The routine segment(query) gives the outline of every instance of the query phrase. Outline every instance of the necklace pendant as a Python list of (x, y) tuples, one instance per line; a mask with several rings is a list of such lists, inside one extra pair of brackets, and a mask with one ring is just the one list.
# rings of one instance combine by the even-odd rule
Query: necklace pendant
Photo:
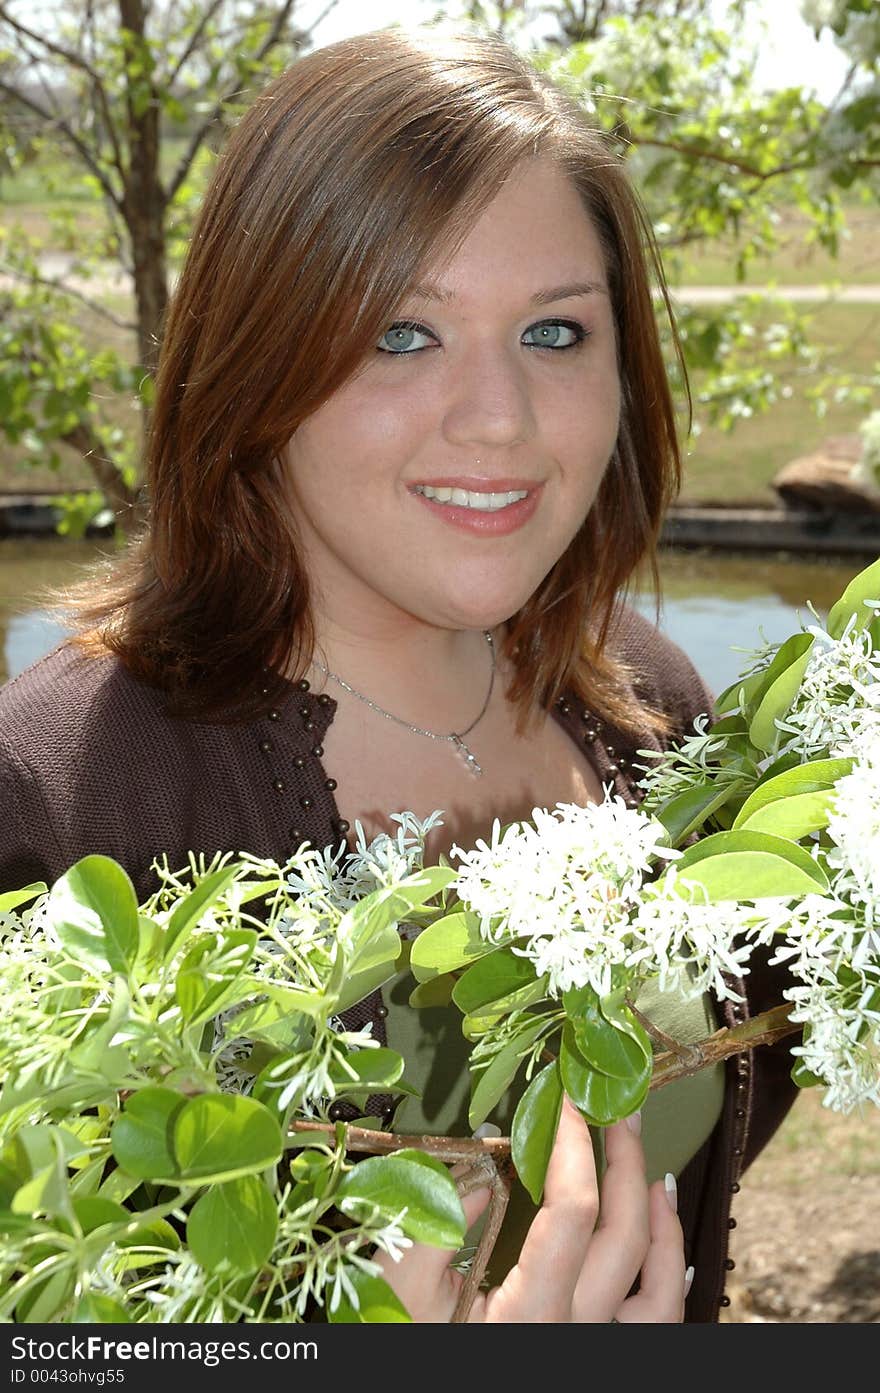
[(450, 738), (462, 756), (466, 766), (471, 773), (476, 777), (481, 776), (483, 771), (475, 756), (460, 736), (453, 734)]

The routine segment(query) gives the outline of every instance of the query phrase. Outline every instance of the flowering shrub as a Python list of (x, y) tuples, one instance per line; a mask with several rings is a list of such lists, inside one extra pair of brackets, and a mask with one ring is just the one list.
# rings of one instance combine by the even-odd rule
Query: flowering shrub
[[(183, 872), (157, 863), (159, 889), (141, 906), (123, 867), (103, 856), (87, 856), (50, 887), (38, 884), (0, 896), (0, 964), (5, 990), (0, 1026), (0, 1321), (407, 1321), (373, 1258), (420, 1241), (455, 1250), (465, 1238), (465, 1215), (445, 1162), (509, 1156), (532, 1199), (540, 1201), (564, 1091), (592, 1124), (605, 1125), (638, 1109), (650, 1088), (676, 1075), (678, 1049), (638, 1009), (645, 982), (682, 994), (732, 996), (759, 943), (788, 965), (791, 984), (762, 1034), (762, 1018), (680, 1051), (707, 1063), (801, 1027), (792, 1070), (799, 1085), (823, 1084), (827, 1105), (846, 1111), (880, 1097), (880, 562), (856, 577), (827, 618), (761, 653), (681, 746), (643, 765), (644, 804), (633, 810), (608, 794), (600, 806), (544, 808), (435, 866), (424, 866), (425, 837), (437, 820), (396, 813), (397, 833), (367, 843), (358, 827), (356, 850), (303, 847), (284, 865), (250, 856), (194, 858)], [(508, 1138), (396, 1138), (368, 1110), (375, 1095), (412, 1093), (402, 1055), (342, 1023), (341, 1014), (408, 966), (414, 1006), (450, 1001), (471, 1044), (470, 1125), (480, 1130), (518, 1074), (525, 1080)], [(344, 1099), (359, 1113), (356, 1127), (331, 1120), (331, 1105)], [(480, 1248), (464, 1290), (472, 1292), (489, 1255)]]

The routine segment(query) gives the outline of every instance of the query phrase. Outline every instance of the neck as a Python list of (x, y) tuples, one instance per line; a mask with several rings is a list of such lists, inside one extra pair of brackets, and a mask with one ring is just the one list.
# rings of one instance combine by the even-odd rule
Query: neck
[[(323, 686), (339, 703), (362, 704), (363, 697), (406, 723), (445, 733), (464, 730), (475, 720), (488, 693), (494, 664), (494, 651), (487, 642), (484, 631), (438, 629), (415, 620), (409, 625), (372, 634), (319, 624), (314, 666), (315, 687)], [(353, 690), (352, 694), (339, 686), (339, 679)]]

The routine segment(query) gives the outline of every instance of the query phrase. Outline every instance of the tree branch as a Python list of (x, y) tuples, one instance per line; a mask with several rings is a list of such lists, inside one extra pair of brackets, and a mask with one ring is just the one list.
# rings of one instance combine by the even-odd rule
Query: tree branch
[[(169, 204), (183, 183), (196, 156), (208, 133), (220, 117), (224, 108), (237, 90), (235, 86), (230, 86), (216, 101), (210, 113), (193, 135), (186, 150), (180, 160), (165, 193), (166, 200)], [(280, 39), (283, 27), (297, 0), (285, 0), (276, 18), (271, 31), (254, 56), (254, 62), (260, 63)], [(321, 16), (322, 20), (333, 4)]]
[(46, 278), (36, 274), (24, 272), (4, 262), (0, 262), (0, 273), (11, 276), (25, 283), (41, 285), (78, 300), (96, 314), (106, 319), (117, 327), (127, 331), (136, 331), (137, 327), (135, 322), (123, 320), (101, 303), (92, 299), (81, 292), (59, 280)]
[(58, 128), (64, 136), (75, 148), (83, 161), (99, 182), (109, 200), (121, 213), (122, 207), (120, 199), (99, 163), (95, 159), (93, 154), (68, 123), (58, 112), (52, 113), (6, 82), (0, 80), (0, 91), (30, 109), (43, 121)]
[(165, 84), (170, 89), (186, 63), (197, 48), (208, 25), (222, 5), (225, 0), (213, 0), (203, 12), (196, 27), (167, 77)]
[(723, 1028), (704, 1040), (689, 1046), (679, 1046), (679, 1050), (655, 1055), (650, 1087), (652, 1091), (678, 1079), (692, 1075), (730, 1056), (765, 1044), (770, 1045), (802, 1029), (801, 1024), (791, 1022), (789, 1018), (790, 1007), (784, 1003), (731, 1029)]
[(128, 532), (141, 521), (138, 494), (127, 486), (121, 473), (110, 457), (101, 438), (87, 422), (80, 422), (59, 438), (76, 450), (89, 462), (99, 486), (106, 497), (123, 531)]
[(10, 14), (5, 5), (0, 4), (0, 20), (4, 20), (18, 34), (42, 46), (44, 50), (71, 66), (77, 68), (87, 75), (97, 95), (105, 123), (106, 130), (113, 152), (113, 163), (123, 180), (125, 176), (124, 166), (114, 127), (106, 90), (101, 76), (96, 68), (87, 60), (83, 54), (55, 42), (44, 35), (34, 31)]

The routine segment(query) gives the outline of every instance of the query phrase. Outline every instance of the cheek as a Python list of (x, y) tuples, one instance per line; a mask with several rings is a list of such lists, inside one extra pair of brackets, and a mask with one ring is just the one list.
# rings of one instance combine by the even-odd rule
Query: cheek
[(610, 377), (582, 393), (576, 405), (572, 405), (571, 397), (559, 404), (554, 416), (557, 455), (574, 486), (586, 492), (595, 492), (613, 453), (618, 437), (621, 405), (619, 384), (616, 377)]

